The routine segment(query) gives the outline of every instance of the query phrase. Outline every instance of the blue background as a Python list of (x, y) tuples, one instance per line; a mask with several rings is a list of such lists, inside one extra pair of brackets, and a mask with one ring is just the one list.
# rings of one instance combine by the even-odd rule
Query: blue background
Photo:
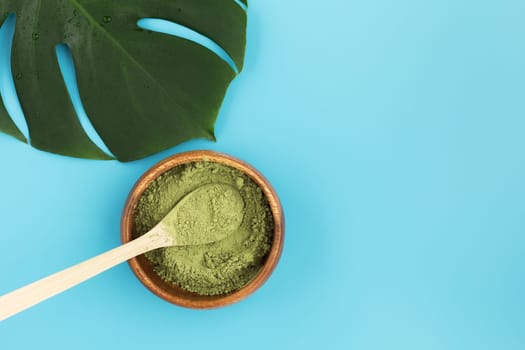
[(0, 324), (0, 348), (5, 349), (53, 348), (58, 349), (152, 349), (159, 345), (177, 349), (260, 349), (313, 348), (354, 349), (523, 349), (525, 342), (525, 104), (525, 2), (518, 0), (481, 1), (427, 0), (376, 0), (288, 1), (253, 1), (250, 8), (246, 71), (231, 86), (217, 125), (218, 142), (193, 141), (153, 157), (127, 164), (72, 159), (39, 152), (6, 136), (0, 135), (0, 295), (119, 244), (119, 218), (128, 192), (139, 176), (161, 158), (190, 149), (214, 149), (245, 159), (261, 170), (275, 186), (285, 207), (287, 223), (286, 243), (281, 262), (270, 280), (252, 297), (234, 306), (212, 311), (194, 311), (172, 306), (145, 290), (125, 264)]

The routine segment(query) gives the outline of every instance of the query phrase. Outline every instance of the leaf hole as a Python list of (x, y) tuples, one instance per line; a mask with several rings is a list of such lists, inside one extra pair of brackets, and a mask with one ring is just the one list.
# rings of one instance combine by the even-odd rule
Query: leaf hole
[(55, 47), (58, 62), (64, 82), (65, 84), (79, 121), (84, 130), (93, 143), (106, 153), (114, 157), (114, 156), (108, 148), (96, 130), (86, 112), (81, 99), (78, 86), (74, 61), (69, 47), (65, 44), (60, 44)]
[(220, 58), (230, 65), (231, 68), (238, 74), (239, 72), (234, 61), (228, 53), (219, 45), (214, 41), (207, 37), (189, 28), (174, 22), (162, 19), (152, 18), (143, 18), (138, 21), (137, 24), (140, 28), (147, 30), (151, 32), (156, 32), (176, 36), (195, 43), (206, 48), (217, 55)]
[(18, 96), (15, 85), (15, 79), (20, 80), (24, 78), (20, 72), (13, 72), (11, 62), (11, 54), (16, 24), (16, 14), (13, 13), (6, 16), (6, 18), (0, 30), (0, 49), (2, 53), (0, 56), (0, 93), (6, 109), (15, 125), (26, 138), (29, 142), (29, 129)]
[(247, 11), (248, 9), (247, 4), (244, 2), (240, 0), (233, 0), (236, 4), (240, 6), (243, 10)]

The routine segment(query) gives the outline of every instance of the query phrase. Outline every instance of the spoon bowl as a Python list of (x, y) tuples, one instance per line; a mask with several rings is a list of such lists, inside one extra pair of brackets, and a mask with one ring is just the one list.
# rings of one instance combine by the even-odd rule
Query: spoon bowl
[(181, 246), (196, 245), (203, 245), (223, 240), (233, 233), (241, 224), (243, 217), (243, 200), (238, 191), (231, 186), (223, 184), (207, 184), (196, 189), (188, 194), (175, 205), (175, 206), (159, 224), (155, 229), (159, 230), (168, 234), (174, 239), (173, 245)]

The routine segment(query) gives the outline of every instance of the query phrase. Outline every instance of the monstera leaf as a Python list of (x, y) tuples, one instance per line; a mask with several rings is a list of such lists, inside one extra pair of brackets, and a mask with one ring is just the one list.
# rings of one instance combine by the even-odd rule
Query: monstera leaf
[[(174, 22), (210, 39), (227, 53), (240, 71), (243, 65), (246, 33), (246, 11), (233, 0), (0, 0), (0, 14), (16, 13), (16, 28), (12, 50), (12, 67), (16, 89), (28, 126), (31, 145), (39, 149), (64, 155), (97, 159), (112, 158), (95, 145), (87, 135), (77, 117), (58, 64), (55, 48), (60, 44), (67, 44), (73, 56), (80, 94), (91, 123), (110, 151), (119, 161), (129, 161), (147, 156), (193, 138), (214, 139), (214, 124), (227, 89), (237, 72), (234, 68), (214, 52), (189, 39), (140, 29), (136, 22), (143, 18), (157, 18)], [(24, 137), (9, 117), (0, 101), (0, 130), (24, 141)]]

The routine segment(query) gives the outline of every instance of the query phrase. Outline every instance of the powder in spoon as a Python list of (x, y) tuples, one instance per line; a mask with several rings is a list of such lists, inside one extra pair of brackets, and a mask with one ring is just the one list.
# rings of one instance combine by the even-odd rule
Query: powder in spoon
[(172, 234), (178, 246), (201, 245), (223, 240), (238, 229), (241, 224), (244, 217), (244, 202), (238, 190), (232, 186), (218, 183), (214, 183), (201, 186), (181, 199), (165, 218), (161, 220), (162, 225), (167, 232)]
[[(233, 232), (220, 241), (203, 245), (162, 248), (145, 254), (153, 266), (155, 271), (164, 281), (172, 283), (186, 290), (202, 295), (217, 295), (229, 293), (244, 286), (255, 277), (263, 265), (271, 248), (274, 226), (273, 219), (268, 202), (261, 189), (249, 176), (234, 168), (215, 162), (202, 161), (176, 166), (155, 179), (145, 191), (138, 203), (134, 213), (134, 238), (146, 233), (165, 217), (175, 205), (188, 194), (203, 186), (211, 184), (221, 184), (233, 187), (238, 191), (243, 203), (242, 218), (236, 218), (238, 201), (230, 201), (232, 204), (230, 221)], [(192, 229), (199, 224), (199, 217), (207, 213), (183, 213), (185, 217), (182, 223)], [(222, 208), (221, 213), (228, 213), (228, 209)]]

